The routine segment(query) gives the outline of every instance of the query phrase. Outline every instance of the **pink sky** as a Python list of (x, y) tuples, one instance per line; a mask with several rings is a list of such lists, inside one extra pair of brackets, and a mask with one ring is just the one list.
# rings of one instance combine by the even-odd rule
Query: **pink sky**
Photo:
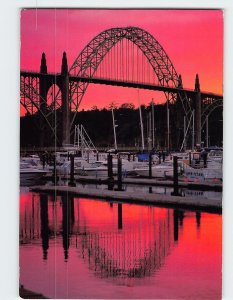
[[(182, 75), (184, 87), (194, 89), (195, 74), (199, 73), (201, 90), (222, 93), (223, 83), (223, 12), (219, 10), (113, 10), (43, 9), (28, 9), (21, 12), (21, 69), (34, 70), (39, 70), (42, 51), (46, 53), (48, 72), (60, 71), (63, 50), (67, 52), (69, 68), (88, 42), (102, 31), (114, 27), (134, 26), (142, 28), (152, 34), (163, 47), (173, 63), (177, 72)], [(95, 105), (99, 107), (107, 106), (112, 102), (118, 103), (131, 102), (138, 104), (138, 95), (136, 89), (120, 88), (107, 86), (89, 85), (80, 108), (88, 109)], [(157, 102), (161, 102), (161, 95), (156, 92), (141, 90), (139, 95), (141, 103), (149, 103), (153, 97)]]

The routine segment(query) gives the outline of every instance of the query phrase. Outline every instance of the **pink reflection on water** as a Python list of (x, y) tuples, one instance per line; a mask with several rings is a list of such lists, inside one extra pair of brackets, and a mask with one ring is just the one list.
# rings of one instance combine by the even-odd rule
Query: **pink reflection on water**
[(155, 298), (221, 299), (221, 215), (183, 211), (164, 208), (112, 203), (96, 200), (57, 197), (56, 200), (51, 196), (28, 193), (21, 196), (20, 215), (20, 282), (27, 288), (51, 298)]

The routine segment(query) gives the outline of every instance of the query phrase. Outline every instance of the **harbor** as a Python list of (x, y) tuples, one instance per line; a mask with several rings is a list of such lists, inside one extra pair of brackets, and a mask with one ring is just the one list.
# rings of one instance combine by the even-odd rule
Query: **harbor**
[[(186, 60), (175, 50), (171, 61), (169, 51), (175, 49), (174, 42), (164, 40), (162, 34), (160, 43), (155, 29), (147, 20), (164, 20), (166, 10), (145, 10), (145, 21), (138, 10), (130, 11), (104, 10), (60, 10), (57, 14), (62, 28), (66, 21), (67, 40), (72, 29), (67, 24), (72, 21), (75, 27), (80, 17), (86, 25), (88, 34), (79, 35), (77, 41), (72, 41), (72, 52), (61, 40), (53, 58), (50, 47), (40, 47), (28, 54), (31, 45), (24, 27), (31, 15), (30, 10), (22, 11), (22, 31), (26, 36), (22, 44), (22, 60), (20, 72), (20, 153), (19, 162), (20, 192), (19, 233), (20, 255), (20, 272), (19, 293), (22, 298), (91, 299), (221, 299), (221, 294), (223, 185), (224, 181), (223, 162), (223, 95), (220, 75), (216, 81), (220, 85), (208, 84), (205, 77), (209, 70), (194, 66), (187, 71)], [(115, 22), (103, 29), (100, 25), (106, 16), (113, 14)], [(173, 63), (173, 58), (179, 63), (182, 74), (177, 72)], [(136, 18), (131, 26), (127, 26), (129, 16)], [(39, 13), (52, 16), (48, 8)], [(25, 58), (35, 52), (36, 56), (29, 61)], [(173, 10), (174, 20), (179, 17), (178, 11)], [(41, 30), (42, 23), (37, 28), (42, 36), (47, 36)], [(181, 12), (190, 17), (188, 10)], [(119, 11), (124, 20), (120, 20)], [(96, 22), (99, 13), (101, 18)], [(179, 29), (184, 30), (185, 24)]]

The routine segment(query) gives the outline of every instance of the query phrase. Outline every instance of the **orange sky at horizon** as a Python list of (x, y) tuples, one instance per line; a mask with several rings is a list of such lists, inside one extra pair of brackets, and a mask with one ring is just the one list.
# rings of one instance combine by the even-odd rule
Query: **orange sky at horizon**
[[(146, 10), (82, 9), (26, 9), (21, 11), (21, 60), (20, 65), (21, 69), (39, 71), (42, 52), (46, 53), (48, 72), (60, 72), (63, 50), (67, 53), (69, 68), (89, 41), (104, 30), (114, 27), (137, 26), (151, 33), (162, 46), (170, 58), (178, 74), (182, 74), (183, 86), (194, 90), (195, 74), (199, 74), (201, 90), (222, 94), (223, 90), (223, 10)], [(88, 109), (96, 105), (100, 108), (109, 106), (112, 101), (120, 105), (126, 102), (130, 102), (138, 106), (138, 96), (141, 104), (148, 104), (153, 97), (156, 103), (162, 102), (165, 98), (161, 97), (161, 93), (150, 91), (140, 90), (139, 95), (137, 89), (96, 85), (89, 85), (79, 109)]]

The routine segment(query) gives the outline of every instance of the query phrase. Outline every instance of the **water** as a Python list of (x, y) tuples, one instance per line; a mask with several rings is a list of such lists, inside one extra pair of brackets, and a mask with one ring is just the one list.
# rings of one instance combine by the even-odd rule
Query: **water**
[(25, 190), (21, 192), (20, 207), (20, 282), (25, 288), (40, 293), (50, 298), (114, 298), (193, 299), (221, 299), (221, 236), (222, 216), (215, 214), (127, 204), (110, 203), (106, 201), (78, 198), (63, 197), (32, 193)]

